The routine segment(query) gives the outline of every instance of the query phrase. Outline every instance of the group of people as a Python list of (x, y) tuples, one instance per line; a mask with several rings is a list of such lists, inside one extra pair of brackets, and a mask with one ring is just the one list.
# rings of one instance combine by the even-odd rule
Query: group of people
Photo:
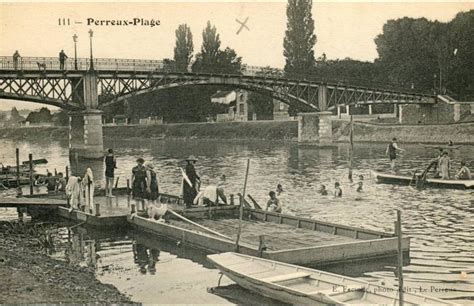
[[(18, 70), (20, 66), (21, 56), (18, 51), (17, 49), (12, 56), (13, 60), (13, 66), (14, 70)], [(68, 57), (64, 51), (65, 50), (61, 50), (59, 54), (59, 56), (60, 70), (64, 70), (65, 66), (65, 63)], [(38, 62), (38, 68), (41, 63)]]
[[(431, 161), (428, 167), (421, 175), (422, 179), (426, 179), (427, 175), (432, 168), (434, 173), (434, 178), (439, 178), (447, 180), (451, 179), (464, 180), (471, 180), (472, 176), (470, 170), (467, 165), (467, 161), (460, 161), (460, 168), (457, 173), (453, 176), (451, 175), (452, 167), (452, 163), (447, 150), (446, 152), (443, 148), (439, 148), (438, 156)], [(391, 169), (394, 170), (395, 166), (395, 161), (397, 157), (397, 152), (401, 152), (405, 150), (397, 146), (397, 138), (393, 138), (390, 144), (387, 146), (386, 153), (389, 157), (391, 164)], [(454, 143), (450, 140), (447, 147), (453, 147)]]
[(35, 178), (34, 185), (37, 186), (46, 186), (48, 193), (61, 193), (66, 191), (67, 180), (62, 172), (59, 172), (57, 175), (53, 176), (48, 170), (46, 177), (37, 175)]
[[(339, 182), (335, 182), (334, 185), (333, 197), (342, 197), (343, 193), (342, 187), (341, 186)], [(356, 192), (363, 192), (363, 185), (364, 177), (363, 175), (359, 175), (359, 181), (351, 185), (351, 187), (353, 187), (357, 186), (356, 188)], [(325, 196), (329, 194), (328, 190), (324, 184), (322, 184), (319, 189), (319, 194), (323, 195)]]
[(449, 153), (440, 148), (439, 151), (438, 156), (430, 162), (430, 164), (425, 171), (425, 176), (428, 171), (433, 167), (434, 177), (449, 180), (447, 179), (467, 180), (471, 180), (472, 176), (470, 170), (467, 165), (466, 161), (460, 161), (460, 168), (457, 173), (453, 176), (451, 176), (452, 162), (449, 156)]

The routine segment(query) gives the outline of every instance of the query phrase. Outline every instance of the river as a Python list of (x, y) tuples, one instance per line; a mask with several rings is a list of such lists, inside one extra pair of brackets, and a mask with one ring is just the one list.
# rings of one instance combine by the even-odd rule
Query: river
[[(247, 191), (260, 203), (265, 203), (269, 192), (281, 183), (285, 191), (281, 197), (284, 212), (325, 221), (384, 231), (392, 231), (397, 209), (402, 211), (403, 233), (411, 238), (411, 263), (404, 267), (405, 284), (410, 290), (421, 287), (425, 294), (468, 304), (474, 301), (474, 192), (465, 190), (426, 189), (421, 191), (411, 187), (375, 184), (371, 177), (371, 169), (388, 169), (389, 165), (385, 155), (385, 144), (356, 143), (354, 151), (354, 177), (357, 182), (359, 174), (364, 176), (364, 191), (358, 194), (347, 178), (349, 153), (349, 146), (342, 144), (328, 148), (307, 147), (294, 144), (260, 141), (241, 142), (205, 140), (139, 140), (107, 139), (106, 146), (115, 149), (118, 161), (119, 186), (124, 186), (136, 159), (141, 157), (154, 164), (159, 176), (160, 191), (172, 194), (179, 194), (181, 179), (179, 167), (184, 166), (183, 159), (192, 154), (198, 157), (196, 168), (204, 181), (214, 182), (223, 173), (227, 178), (226, 193), (242, 192), (246, 163), (250, 158), (250, 167)], [(139, 302), (219, 303), (228, 302), (242, 303), (260, 299), (247, 293), (236, 294), (240, 289), (230, 286), (228, 290), (233, 297), (219, 297), (206, 291), (206, 287), (216, 286), (218, 277), (217, 271), (205, 263), (203, 255), (190, 251), (184, 256), (181, 249), (152, 246), (152, 242), (137, 242), (136, 233), (126, 233), (115, 239), (96, 238), (103, 244), (96, 247), (101, 257), (97, 266), (98, 279), (113, 284)], [(67, 143), (60, 141), (15, 142), (3, 139), (0, 149), (0, 161), (5, 164), (14, 164), (15, 147), (20, 148), (21, 159), (26, 160), (30, 151), (37, 158), (46, 158), (50, 163), (38, 166), (38, 172), (61, 171), (69, 164)], [(400, 172), (408, 172), (426, 168), (428, 161), (436, 155), (435, 150), (418, 145), (402, 145), (406, 152), (397, 159)], [(396, 283), (393, 265), (374, 265), (373, 269), (360, 272), (347, 268), (342, 273), (372, 281), (382, 281), (388, 284)], [(156, 272), (142, 274), (131, 254), (138, 244), (144, 244), (149, 253), (154, 249), (160, 251)], [(464, 146), (449, 153), (457, 170), (461, 159), (474, 156), (474, 146)], [(322, 183), (332, 192), (335, 182), (341, 182), (343, 197), (321, 196), (316, 192)], [(81, 173), (86, 165), (93, 168), (97, 184), (103, 185), (103, 169), (100, 161), (77, 165)], [(150, 299), (150, 290), (156, 293), (156, 300)], [(74, 162), (69, 167), (74, 173), (76, 166)], [(474, 163), (470, 160), (470, 168), (474, 169)]]

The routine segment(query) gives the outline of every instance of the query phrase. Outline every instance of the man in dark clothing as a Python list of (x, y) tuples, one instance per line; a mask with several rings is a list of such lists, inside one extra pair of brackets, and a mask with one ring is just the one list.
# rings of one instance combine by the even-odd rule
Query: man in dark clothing
[(395, 166), (395, 162), (397, 155), (397, 151), (404, 151), (404, 150), (398, 147), (397, 144), (397, 138), (393, 138), (391, 143), (387, 146), (386, 155), (388, 155), (391, 163), (391, 169), (394, 170)]
[(60, 70), (64, 70), (64, 65), (67, 58), (68, 58), (64, 51), (65, 50), (61, 50), (60, 54), (59, 52), (60, 69)]
[(197, 195), (197, 185), (201, 178), (197, 174), (194, 165), (197, 160), (192, 154), (187, 160), (186, 158), (187, 164), (185, 169), (185, 173), (189, 181), (189, 182), (185, 179), (183, 183), (183, 196), (186, 207), (190, 207), (193, 203), (194, 200)]
[(21, 57), (18, 51), (17, 49), (13, 55), (13, 62), (14, 70), (18, 70), (18, 66), (20, 57)]

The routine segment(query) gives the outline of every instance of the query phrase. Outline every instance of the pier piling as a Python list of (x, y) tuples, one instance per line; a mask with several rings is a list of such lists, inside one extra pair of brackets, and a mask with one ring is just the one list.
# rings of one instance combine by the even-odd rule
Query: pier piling
[(95, 213), (95, 216), (100, 216), (100, 203), (96, 203), (95, 206), (95, 211), (96, 209)]
[(30, 152), (29, 157), (29, 175), (30, 191), (30, 195), (33, 195), (33, 188), (34, 184), (33, 177), (33, 156)]
[(136, 205), (132, 203), (131, 206), (131, 212), (132, 214), (136, 212), (135, 206)]
[(19, 152), (19, 148), (16, 148), (16, 169), (17, 183), (17, 187), (21, 186), (20, 185), (20, 165)]

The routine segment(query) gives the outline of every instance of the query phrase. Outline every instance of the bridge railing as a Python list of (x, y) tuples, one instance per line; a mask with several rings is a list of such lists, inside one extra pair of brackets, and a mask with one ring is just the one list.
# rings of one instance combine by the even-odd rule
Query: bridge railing
[[(2, 56), (0, 59), (0, 70), (23, 70), (27, 71), (50, 70), (60, 70), (61, 68), (59, 58), (55, 57), (19, 57), (16, 61), (10, 56)], [(97, 58), (93, 60), (94, 62), (94, 70), (109, 70), (128, 71), (132, 70), (145, 71), (152, 71), (164, 69), (164, 63), (160, 60), (145, 60), (123, 59)], [(90, 59), (86, 58), (77, 58), (77, 70), (88, 70), (90, 67)], [(64, 63), (64, 69), (69, 71), (76, 70), (76, 64), (74, 58), (67, 58)]]
[[(362, 87), (374, 89), (401, 91), (405, 93), (420, 93), (420, 89), (416, 89), (410, 88), (409, 84), (399, 84), (375, 83), (372, 81), (350, 78), (330, 79), (326, 78), (322, 75), (308, 74), (287, 76), (282, 69), (268, 67), (252, 66), (243, 64), (240, 73), (242, 75), (249, 76), (279, 78), (285, 78), (324, 83), (341, 86)], [(174, 65), (166, 65), (164, 61), (160, 60), (123, 59), (103, 58), (96, 58), (94, 61), (94, 69), (98, 71), (104, 70), (111, 71), (156, 71), (179, 72)], [(22, 70), (26, 71), (51, 70), (61, 70), (59, 57), (19, 57), (16, 62), (12, 56), (0, 56), (0, 70)], [(77, 58), (77, 70), (74, 58), (67, 58), (64, 64), (64, 70), (71, 71), (79, 70), (84, 71), (90, 68), (90, 58)], [(425, 92), (425, 94), (432, 95), (432, 92)]]

